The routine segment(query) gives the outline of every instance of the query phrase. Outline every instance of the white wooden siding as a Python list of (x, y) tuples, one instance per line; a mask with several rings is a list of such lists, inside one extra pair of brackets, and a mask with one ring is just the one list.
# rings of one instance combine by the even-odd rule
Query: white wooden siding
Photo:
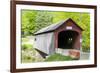
[(37, 35), (34, 37), (36, 38), (35, 43), (35, 48), (36, 48), (41, 51), (48, 54), (51, 54), (51, 51), (55, 50), (54, 49), (54, 36), (53, 31), (52, 33), (48, 33)]

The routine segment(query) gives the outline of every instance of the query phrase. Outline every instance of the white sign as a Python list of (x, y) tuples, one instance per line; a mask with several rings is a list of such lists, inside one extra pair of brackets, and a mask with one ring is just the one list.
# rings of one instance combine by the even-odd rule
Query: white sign
[(82, 39), (80, 39), (80, 42), (82, 42)]
[(67, 26), (66, 29), (72, 29), (72, 27), (71, 26)]

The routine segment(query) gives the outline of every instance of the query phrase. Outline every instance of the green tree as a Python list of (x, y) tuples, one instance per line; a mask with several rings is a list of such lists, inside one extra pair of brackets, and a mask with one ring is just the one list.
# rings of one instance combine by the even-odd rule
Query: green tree
[(35, 21), (36, 25), (35, 31), (37, 31), (44, 27), (48, 26), (52, 24), (53, 16), (47, 11), (38, 11), (36, 17)]
[(28, 35), (33, 34), (33, 30), (34, 31), (36, 26), (35, 25), (35, 19), (37, 12), (38, 11), (26, 10), (22, 10), (22, 14), (21, 12), (22, 16), (22, 29), (21, 27), (22, 31), (23, 36), (24, 35)]

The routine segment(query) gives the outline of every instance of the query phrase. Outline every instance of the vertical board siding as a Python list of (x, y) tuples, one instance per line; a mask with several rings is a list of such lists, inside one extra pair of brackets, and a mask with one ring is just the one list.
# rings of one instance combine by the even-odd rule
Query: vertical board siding
[[(35, 38), (36, 38), (35, 43), (35, 48), (47, 54), (50, 54), (52, 52), (48, 50), (52, 49), (53, 51), (54, 47), (54, 43), (53, 45), (54, 41), (53, 38), (54, 34), (52, 33), (45, 33), (47, 34), (36, 35)], [(52, 47), (51, 48), (51, 46), (52, 46)]]

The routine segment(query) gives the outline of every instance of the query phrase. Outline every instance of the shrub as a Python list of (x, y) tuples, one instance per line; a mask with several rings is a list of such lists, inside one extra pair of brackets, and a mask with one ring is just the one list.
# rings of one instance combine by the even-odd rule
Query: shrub
[(87, 47), (83, 47), (82, 50), (84, 52), (90, 52), (90, 48)]
[(22, 42), (28, 42), (28, 38), (22, 38)]
[(28, 63), (35, 62), (35, 58), (31, 56), (22, 55), (22, 63)]
[(22, 50), (32, 49), (33, 47), (33, 45), (29, 44), (22, 44), (21, 48), (22, 46)]

